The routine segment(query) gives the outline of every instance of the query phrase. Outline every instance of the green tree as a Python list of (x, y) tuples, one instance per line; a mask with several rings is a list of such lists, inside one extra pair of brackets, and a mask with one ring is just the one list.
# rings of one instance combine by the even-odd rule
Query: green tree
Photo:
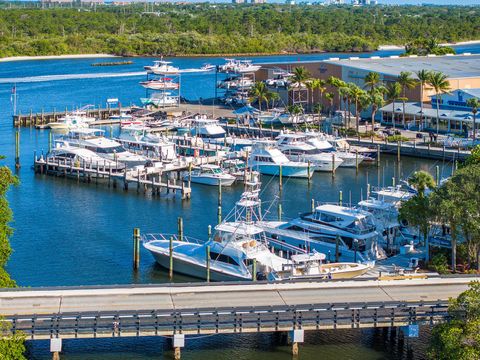
[(418, 78), (418, 82), (420, 86), (420, 96), (421, 116), (422, 121), (424, 118), (424, 104), (423, 100), (425, 87), (427, 85), (431, 75), (431, 71), (423, 69), (416, 72), (416, 74)]
[(372, 132), (374, 130), (375, 118), (377, 112), (379, 108), (381, 108), (385, 103), (384, 96), (383, 94), (385, 90), (386, 89), (382, 87), (380, 88), (375, 88), (373, 92), (371, 93), (370, 94), (370, 100), (372, 108), (371, 121)]
[(269, 92), (268, 88), (264, 82), (257, 81), (254, 85), (250, 90), (249, 94), (251, 103), (252, 102), (257, 101), (259, 108), (260, 111), (262, 111), (262, 104), (264, 101), (268, 101), (269, 96)]
[(352, 83), (350, 85), (349, 83), (350, 92), (350, 96), (354, 103), (355, 111), (356, 131), (359, 132), (359, 127), (360, 105), (360, 101), (362, 97), (366, 99), (366, 92), (356, 85)]
[(450, 301), (448, 312), (451, 318), (449, 322), (437, 325), (433, 328), (428, 354), (430, 359), (435, 360), (471, 360), (480, 358), (480, 283), (477, 281), (470, 284), (469, 289), (460, 294), (457, 298)]
[(480, 101), (476, 98), (471, 98), (467, 100), (467, 105), (472, 108), (471, 109), (473, 116), (473, 141), (475, 141), (476, 137), (476, 115), (480, 106)]
[(407, 89), (412, 89), (416, 87), (417, 83), (415, 79), (411, 77), (412, 73), (407, 71), (402, 71), (399, 76), (398, 75), (397, 81), (400, 85), (402, 89), (402, 98), (401, 98), (403, 106), (402, 124), (405, 128), (405, 109), (406, 101), (408, 101), (406, 94)]
[(381, 82), (380, 74), (376, 72), (370, 72), (365, 76), (364, 81), (364, 87), (367, 88), (369, 93), (373, 94), (378, 87), (382, 85), (382, 80)]
[(394, 82), (388, 84), (385, 92), (386, 100), (392, 103), (392, 124), (394, 129), (395, 127), (395, 117), (396, 119), (395, 112), (396, 114), (395, 104), (396, 100), (398, 100), (401, 94), (402, 89), (400, 84), (398, 82)]
[(327, 100), (329, 103), (329, 113), (331, 117), (332, 113), (332, 112), (334, 100), (334, 94), (329, 92), (325, 94), (326, 101)]
[(424, 197), (426, 189), (435, 189), (436, 185), (435, 181), (431, 174), (425, 171), (420, 170), (413, 173), (413, 175), (408, 178), (408, 184), (413, 187), (417, 190), (420, 197)]
[(433, 89), (435, 93), (436, 97), (436, 115), (437, 113), (436, 122), (436, 132), (438, 136), (439, 130), (439, 108), (442, 94), (450, 93), (450, 86), (447, 75), (440, 72), (431, 72), (429, 78), (428, 83)]

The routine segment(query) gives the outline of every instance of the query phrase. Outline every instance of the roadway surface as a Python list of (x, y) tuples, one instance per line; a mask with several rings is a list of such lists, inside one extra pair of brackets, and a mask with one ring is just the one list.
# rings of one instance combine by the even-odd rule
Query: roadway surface
[(457, 278), (443, 278), (388, 281), (367, 280), (359, 281), (278, 283), (274, 284), (259, 283), (255, 284), (224, 284), (198, 285), (190, 284), (170, 286), (137, 286), (113, 287), (29, 289), (0, 290), (0, 316), (97, 312), (157, 310), (185, 310), (203, 308), (282, 306), (295, 306), (309, 304), (359, 303), (408, 302), (447, 300), (466, 290), (470, 281), (480, 279), (472, 277), (461, 277)]

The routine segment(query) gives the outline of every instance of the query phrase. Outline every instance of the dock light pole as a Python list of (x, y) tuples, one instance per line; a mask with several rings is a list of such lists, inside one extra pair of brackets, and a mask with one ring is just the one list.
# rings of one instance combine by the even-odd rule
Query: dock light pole
[(173, 277), (173, 236), (171, 236), (169, 242), (169, 277), (171, 281)]
[(343, 191), (340, 190), (339, 193), (339, 206), (342, 206), (343, 200)]
[(279, 191), (282, 191), (283, 185), (283, 169), (281, 164), (279, 167)]
[(340, 237), (337, 233), (335, 243), (335, 262), (339, 262), (339, 249), (340, 241)]
[(179, 241), (183, 241), (183, 219), (182, 217), (178, 217), (177, 221), (178, 229), (178, 237)]
[(282, 221), (282, 205), (280, 202), (278, 205), (278, 221)]
[(133, 263), (133, 268), (134, 270), (138, 270), (139, 266), (140, 256), (140, 229), (138, 228), (134, 228), (133, 235), (134, 249), (133, 249), (134, 256)]
[(437, 164), (435, 168), (436, 172), (435, 178), (436, 186), (438, 187), (440, 183), (440, 170), (438, 165)]
[(206, 249), (206, 281), (209, 282), (210, 282), (210, 246), (207, 246)]

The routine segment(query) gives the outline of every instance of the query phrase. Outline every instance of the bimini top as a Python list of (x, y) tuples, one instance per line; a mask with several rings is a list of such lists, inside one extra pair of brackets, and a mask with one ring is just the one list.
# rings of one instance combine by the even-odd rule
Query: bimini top
[(316, 252), (312, 253), (300, 254), (292, 255), (291, 258), (292, 262), (295, 263), (299, 264), (300, 263), (304, 263), (316, 261), (322, 261), (326, 259), (326, 255), (322, 253)]

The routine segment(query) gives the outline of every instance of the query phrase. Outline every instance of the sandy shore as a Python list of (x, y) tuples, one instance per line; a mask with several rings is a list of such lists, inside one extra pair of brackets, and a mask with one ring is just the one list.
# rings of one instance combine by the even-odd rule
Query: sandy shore
[(97, 58), (118, 57), (110, 54), (77, 54), (75, 55), (62, 55), (40, 56), (20, 56), (0, 58), (0, 62), (20, 61), (35, 60), (41, 60), (64, 59), (74, 59), (93, 58)]
[[(480, 40), (473, 40), (469, 41), (466, 41), (454, 43), (443, 43), (439, 45), (443, 46), (450, 46), (469, 45), (480, 44)], [(404, 46), (394, 45), (379, 45), (377, 50), (404, 50), (405, 48)]]

